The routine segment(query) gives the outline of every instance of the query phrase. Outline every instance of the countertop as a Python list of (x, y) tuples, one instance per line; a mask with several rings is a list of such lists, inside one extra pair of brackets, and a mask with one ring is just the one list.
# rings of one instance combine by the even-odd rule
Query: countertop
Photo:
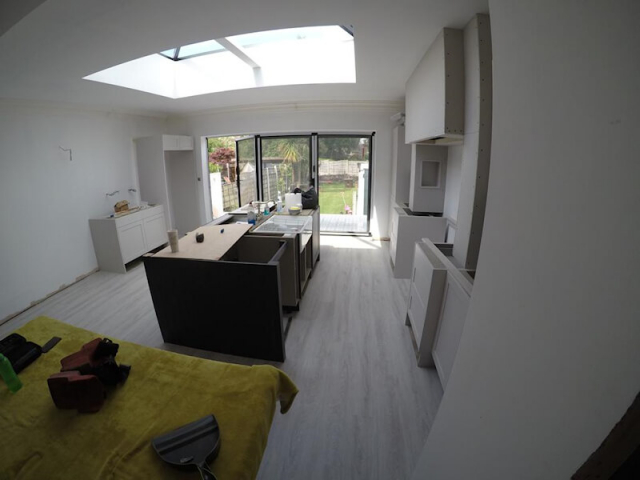
[[(179, 252), (172, 253), (169, 245), (154, 255), (155, 257), (178, 258), (183, 258), (205, 260), (218, 260), (243, 236), (248, 232), (251, 226), (248, 224), (225, 224), (221, 225), (212, 225), (200, 227), (179, 239)], [(204, 241), (198, 244), (195, 239), (196, 233), (204, 233)]]

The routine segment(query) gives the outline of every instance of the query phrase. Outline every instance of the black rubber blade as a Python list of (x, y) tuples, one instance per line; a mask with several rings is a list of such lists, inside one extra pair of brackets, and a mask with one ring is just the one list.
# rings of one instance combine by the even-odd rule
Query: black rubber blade
[(220, 433), (218, 423), (212, 414), (156, 438), (151, 441), (153, 447), (162, 460), (174, 466), (188, 467), (201, 465), (216, 458), (220, 448)]

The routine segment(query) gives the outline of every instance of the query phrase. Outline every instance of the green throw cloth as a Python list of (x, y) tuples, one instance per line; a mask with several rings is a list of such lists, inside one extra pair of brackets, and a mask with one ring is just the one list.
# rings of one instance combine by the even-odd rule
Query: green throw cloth
[(121, 345), (115, 361), (133, 366), (126, 383), (108, 390), (106, 402), (98, 413), (82, 414), (74, 410), (60, 410), (55, 407), (48, 390), (47, 377), (60, 371), (60, 359), (80, 349), (83, 344), (102, 336), (46, 317), (38, 317), (17, 331), (29, 340), (41, 345), (54, 336), (62, 337), (60, 343), (19, 374), (24, 387), (14, 395), (0, 382), (0, 479), (158, 479), (199, 478), (199, 474), (177, 470), (161, 461), (151, 446), (152, 438), (213, 413), (220, 425), (221, 445), (219, 456), (210, 466), (220, 480), (255, 479), (266, 444), (276, 404), (279, 399), (282, 414), (289, 409), (298, 391), (288, 376), (276, 368), (266, 365), (248, 367), (191, 357), (111, 339)]

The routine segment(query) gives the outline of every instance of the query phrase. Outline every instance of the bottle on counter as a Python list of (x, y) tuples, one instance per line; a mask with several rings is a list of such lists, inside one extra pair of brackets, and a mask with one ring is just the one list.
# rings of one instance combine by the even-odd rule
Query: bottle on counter
[(250, 208), (247, 213), (247, 220), (249, 224), (254, 225), (256, 224), (257, 216), (256, 211), (254, 208)]
[(12, 393), (16, 393), (22, 387), (22, 383), (15, 372), (10, 362), (4, 355), (0, 354), (0, 375)]

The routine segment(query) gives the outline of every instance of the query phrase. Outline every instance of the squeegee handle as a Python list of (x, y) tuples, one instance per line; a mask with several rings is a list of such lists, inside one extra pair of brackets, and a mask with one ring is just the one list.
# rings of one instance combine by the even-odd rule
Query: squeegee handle
[(215, 476), (208, 467), (205, 461), (197, 466), (199, 473), (200, 473), (203, 480), (217, 480)]

